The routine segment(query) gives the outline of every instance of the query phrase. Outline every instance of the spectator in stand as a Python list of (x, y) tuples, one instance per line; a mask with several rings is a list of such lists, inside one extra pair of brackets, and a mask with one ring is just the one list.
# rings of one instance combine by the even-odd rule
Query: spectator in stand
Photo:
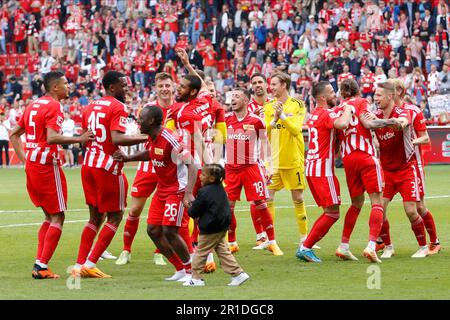
[(288, 19), (288, 16), (286, 12), (283, 12), (282, 15), (282, 19), (278, 21), (277, 25), (277, 29), (279, 33), (282, 29), (283, 30), (285, 35), (290, 35), (294, 28), (293, 25), (292, 21)]
[(397, 53), (399, 48), (402, 44), (402, 40), (404, 36), (404, 32), (402, 28), (401, 30), (399, 23), (397, 22), (395, 23), (394, 24), (394, 29), (390, 32), (388, 36), (389, 42), (392, 46), (393, 50)]
[(433, 64), (432, 66), (431, 64), (431, 68), (430, 72), (427, 77), (427, 81), (428, 85), (427, 84), (428, 90), (427, 95), (430, 96), (435, 95), (439, 92), (441, 84), (440, 81), (439, 73), (437, 70), (437, 66)]
[(43, 50), (45, 51), (42, 51), (42, 55), (40, 61), (40, 70), (42, 78), (46, 74), (51, 71), (53, 66), (56, 62), (56, 59), (49, 55), (47, 51)]
[(51, 50), (51, 56), (55, 58), (60, 58), (64, 57), (64, 54), (63, 49), (65, 48), (66, 44), (66, 35), (61, 29), (58, 23), (54, 21), (53, 26), (53, 28), (49, 35), (48, 40)]
[(426, 57), (425, 55), (426, 69), (426, 70), (428, 74), (431, 70), (431, 65), (435, 65), (438, 68), (440, 68), (440, 61), (441, 59), (439, 46), (437, 42), (436, 41), (435, 37), (430, 37), (430, 40), (426, 46)]
[(378, 52), (377, 50), (377, 56), (374, 62), (375, 67), (381, 67), (386, 75), (391, 67), (391, 66), (388, 59), (387, 58), (386, 59), (383, 51), (379, 50)]
[(450, 93), (450, 77), (449, 62), (447, 61), (445, 61), (443, 65), (442, 70), (439, 74), (440, 88), (439, 94), (446, 94)]
[(3, 109), (0, 109), (0, 169), (3, 168), (3, 151), (4, 149), (6, 166), (8, 168), (10, 163), (9, 160), (9, 134), (11, 129), (11, 125), (9, 120), (7, 119)]

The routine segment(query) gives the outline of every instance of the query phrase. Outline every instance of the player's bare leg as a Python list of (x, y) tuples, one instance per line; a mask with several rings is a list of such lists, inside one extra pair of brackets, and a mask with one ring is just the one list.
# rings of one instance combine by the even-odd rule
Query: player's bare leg
[[(163, 226), (159, 225), (154, 225), (150, 224), (147, 228), (147, 232), (149, 236), (160, 251), (175, 268), (176, 270), (175, 274), (171, 277), (165, 279), (171, 281), (177, 281), (185, 277), (186, 273), (184, 265), (182, 261), (172, 247), (169, 241), (166, 236), (166, 234), (163, 229)], [(185, 249), (190, 262), (190, 256), (185, 243)], [(175, 236), (179, 237), (178, 232)]]
[(116, 265), (125, 265), (131, 261), (131, 247), (139, 226), (140, 217), (146, 202), (147, 198), (145, 197), (131, 197), (131, 207), (124, 227), (123, 240), (124, 245), (123, 250), (120, 255), (116, 262)]
[[(65, 216), (64, 212), (60, 212), (55, 214), (49, 214), (45, 212), (45, 222), (41, 228), (46, 229), (45, 225), (49, 223), (44, 237), (43, 231), (45, 230), (40, 231), (39, 237), (43, 238), (39, 240), (38, 249), (38, 256), (35, 263), (32, 273), (33, 278), (38, 279), (52, 279), (59, 278), (59, 275), (54, 274), (49, 268), (48, 264), (52, 257), (57, 247), (60, 237), (61, 237), (63, 224), (64, 224)], [(39, 254), (39, 249), (41, 251)]]

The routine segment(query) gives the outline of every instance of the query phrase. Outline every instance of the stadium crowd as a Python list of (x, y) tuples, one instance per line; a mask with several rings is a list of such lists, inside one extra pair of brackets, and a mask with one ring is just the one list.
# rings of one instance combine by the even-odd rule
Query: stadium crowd
[[(430, 96), (446, 93), (450, 60), (447, 38), (447, 4), (442, 0), (436, 3), (351, 1), (229, 1), (177, 2), (94, 0), (86, 1), (10, 1), (4, 4), (1, 14), (5, 39), (1, 61), (6, 77), (3, 108), (13, 129), (9, 137), (19, 160), (27, 163), (27, 190), (34, 204), (43, 208), (46, 217), (39, 232), (38, 252), (32, 274), (35, 279), (58, 278), (47, 266), (61, 235), (67, 198), (67, 185), (58, 158), (57, 145), (85, 144), (86, 148), (81, 175), (91, 218), (83, 230), (73, 277), (111, 278), (96, 267), (96, 263), (106, 251), (118, 228), (125, 210), (128, 184), (122, 170), (125, 161), (147, 161), (147, 167), (139, 165), (132, 189), (132, 206), (124, 230), (124, 248), (116, 264), (125, 264), (130, 261), (131, 245), (145, 201), (157, 187), (149, 212), (147, 233), (160, 252), (177, 270), (167, 281), (183, 281), (185, 286), (205, 285), (196, 275), (208, 271), (212, 246), (224, 246), (226, 230), (214, 228), (214, 236), (200, 239), (203, 231), (201, 224), (190, 235), (186, 210), (194, 204), (198, 177), (203, 187), (224, 182), (226, 195), (217, 202), (230, 201), (227, 211), (228, 247), (220, 262), (230, 260), (227, 272), (234, 278), (229, 285), (239, 285), (249, 279), (230, 254), (237, 251), (235, 207), (244, 186), (256, 233), (256, 250), (267, 249), (275, 256), (284, 255), (274, 238), (275, 193), (284, 188), (290, 191), (300, 239), (296, 257), (307, 262), (321, 262), (314, 252), (315, 245), (339, 218), (340, 192), (338, 181), (334, 174), (335, 129), (345, 131), (338, 134), (352, 203), (346, 215), (342, 241), (335, 255), (345, 260), (358, 260), (349, 251), (349, 239), (367, 191), (372, 204), (368, 245), (362, 254), (372, 262), (380, 263), (377, 246), (386, 246), (382, 258), (390, 258), (395, 254), (390, 238), (386, 209), (395, 194), (400, 191), (419, 249), (411, 258), (422, 258), (440, 251), (434, 220), (424, 203), (423, 170), (419, 145), (429, 144), (424, 115), (432, 122), (443, 123), (449, 118), (431, 119), (427, 101)], [(316, 203), (325, 209), (309, 233), (303, 193), (306, 185), (305, 175)], [(222, 166), (206, 167), (225, 149), (226, 178)], [(268, 140), (271, 154), (263, 157), (269, 164), (263, 168), (259, 143)], [(310, 137), (306, 162), (302, 126), (306, 120)], [(127, 154), (118, 148), (144, 144), (145, 150)], [(56, 189), (35, 184), (43, 177), (55, 180)], [(200, 259), (193, 262), (191, 256), (197, 246), (203, 251)], [(378, 161), (371, 129), (377, 134), (380, 157)], [(127, 125), (137, 118), (141, 135)], [(200, 173), (198, 151), (207, 153)], [(76, 123), (81, 124), (84, 134), (75, 134)], [(25, 132), (27, 138), (24, 152), (21, 138)], [(65, 162), (73, 163), (68, 150)], [(182, 131), (182, 136), (175, 135), (172, 130)], [(342, 103), (337, 107), (337, 91)], [(428, 245), (425, 230), (431, 238)], [(272, 99), (266, 94), (269, 86)]]

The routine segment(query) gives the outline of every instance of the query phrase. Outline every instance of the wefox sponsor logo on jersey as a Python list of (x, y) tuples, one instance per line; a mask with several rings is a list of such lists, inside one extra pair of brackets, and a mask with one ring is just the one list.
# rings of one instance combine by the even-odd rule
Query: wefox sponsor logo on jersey
[(245, 141), (250, 141), (251, 138), (250, 135), (245, 134), (241, 132), (237, 133), (232, 133), (228, 134), (228, 139), (240, 140)]
[(388, 132), (384, 134), (385, 135), (380, 136), (380, 140), (388, 140), (394, 137), (395, 135), (396, 134), (392, 132)]
[(152, 158), (152, 163), (153, 167), (165, 167), (165, 165), (164, 161), (160, 161), (153, 159)]

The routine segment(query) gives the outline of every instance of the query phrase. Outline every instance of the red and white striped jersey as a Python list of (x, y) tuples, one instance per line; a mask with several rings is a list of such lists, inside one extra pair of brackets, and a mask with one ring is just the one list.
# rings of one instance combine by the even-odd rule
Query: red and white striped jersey
[(113, 153), (119, 149), (118, 145), (113, 144), (111, 136), (111, 131), (117, 131), (122, 133), (126, 132), (127, 119), (128, 115), (126, 106), (112, 96), (105, 96), (98, 100), (92, 102), (87, 106), (82, 118), (82, 127), (84, 130), (91, 129), (95, 135), (95, 140), (89, 141), (86, 145), (86, 152), (83, 165), (95, 168), (101, 168), (114, 174), (118, 175), (122, 173), (123, 163), (113, 160)]
[[(256, 115), (264, 119), (264, 111), (262, 107), (264, 106), (264, 104), (260, 105), (255, 99), (253, 96), (252, 97), (249, 103), (248, 102), (247, 111), (250, 113), (255, 114), (255, 111), (260, 108), (262, 108), (262, 110), (260, 114), (258, 114)], [(265, 102), (269, 102), (271, 100), (269, 99), (267, 97)]]
[[(142, 173), (153, 173), (155, 172), (152, 166), (150, 161), (141, 161), (138, 163), (137, 170), (137, 175), (141, 174)], [(155, 106), (160, 107), (163, 112), (163, 123), (165, 122), (167, 114), (167, 108), (162, 108), (158, 102), (157, 99), (156, 101), (150, 102), (143, 106), (143, 108), (150, 107), (148, 108), (155, 107)], [(149, 149), (148, 144), (149, 146), (149, 141), (147, 141), (144, 146), (144, 149)]]
[(347, 79), (354, 79), (354, 77), (352, 73), (348, 72), (347, 73), (343, 73), (338, 76), (338, 84), (339, 86), (341, 82)]
[(261, 146), (261, 139), (264, 138), (266, 133), (264, 121), (259, 117), (253, 114), (249, 113), (242, 119), (239, 119), (234, 112), (226, 113), (227, 136), (226, 149), (226, 168), (229, 169), (238, 170), (249, 165), (256, 164), (260, 156)]
[(188, 150), (186, 150), (182, 144), (182, 138), (166, 128), (163, 128), (155, 140), (149, 139), (149, 156), (157, 176), (158, 182), (156, 194), (161, 200), (165, 199), (167, 196), (184, 192), (186, 186), (188, 181), (188, 171), (185, 163), (191, 158)]
[[(412, 139), (414, 139), (418, 137), (418, 132), (427, 130), (426, 124), (426, 120), (421, 110), (416, 106), (412, 104), (408, 103), (405, 103), (401, 106), (408, 111), (411, 118), (411, 122), (414, 130), (412, 130)], [(414, 146), (415, 154), (418, 165), (421, 166), (423, 161), (422, 162), (422, 157), (421, 150), (419, 145), (415, 145), (417, 146)]]
[[(359, 119), (360, 116), (368, 111), (368, 102), (365, 98), (355, 97), (342, 102), (347, 103), (353, 107), (351, 120), (347, 129), (343, 130), (344, 138), (341, 142), (341, 148), (342, 156), (344, 157), (354, 151), (359, 150), (373, 156), (376, 154), (376, 150), (370, 130), (365, 128), (361, 123)], [(339, 111), (343, 111), (342, 103), (336, 110)]]
[(371, 72), (367, 74), (364, 74), (361, 78), (361, 89), (362, 93), (366, 94), (370, 93), (374, 93), (375, 90), (374, 85), (375, 79), (375, 75)]
[(26, 160), (32, 162), (43, 164), (59, 164), (60, 162), (58, 154), (58, 145), (47, 143), (47, 128), (50, 128), (59, 133), (64, 120), (63, 113), (63, 109), (60, 103), (52, 97), (48, 96), (44, 96), (32, 102), (27, 106), (23, 114), (17, 124), (25, 130), (26, 143), (25, 148)]
[(309, 137), (309, 145), (307, 154), (305, 175), (315, 177), (327, 177), (334, 176), (334, 168), (336, 137), (334, 126), (334, 122), (340, 115), (341, 111), (335, 112), (334, 110), (318, 107), (311, 114), (307, 122)]
[(318, 18), (320, 19), (324, 19), (324, 22), (327, 24), (329, 24), (331, 14), (332, 14), (331, 10), (321, 9), (318, 14)]
[[(394, 128), (388, 127), (382, 128), (375, 130), (376, 135), (378, 139), (380, 148), (380, 160), (383, 170), (392, 171), (400, 170), (406, 166), (412, 161), (415, 161), (414, 147), (412, 143), (412, 126), (408, 125), (404, 130), (395, 130)], [(390, 118), (407, 118), (410, 125), (411, 123), (411, 118), (408, 110), (398, 107), (394, 107), (389, 117)], [(379, 109), (375, 114), (378, 118), (383, 119), (383, 111)]]

